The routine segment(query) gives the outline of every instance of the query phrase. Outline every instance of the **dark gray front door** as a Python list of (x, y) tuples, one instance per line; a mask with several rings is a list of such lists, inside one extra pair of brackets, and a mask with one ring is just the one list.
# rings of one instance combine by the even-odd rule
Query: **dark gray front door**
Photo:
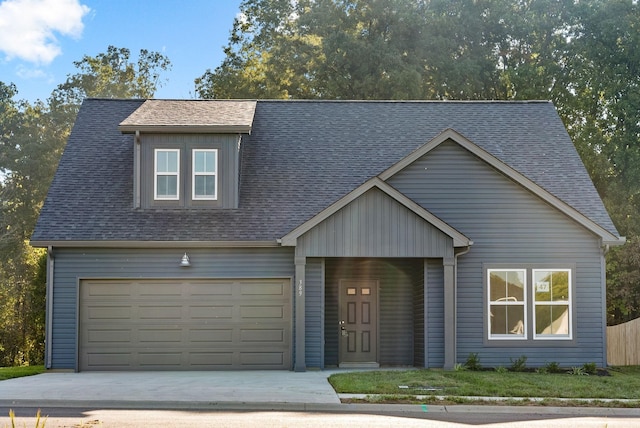
[(378, 280), (340, 280), (340, 287), (340, 366), (378, 366)]

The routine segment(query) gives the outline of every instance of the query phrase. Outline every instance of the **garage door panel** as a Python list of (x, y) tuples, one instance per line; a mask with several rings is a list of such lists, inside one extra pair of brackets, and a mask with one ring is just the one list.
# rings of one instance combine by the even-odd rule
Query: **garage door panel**
[(85, 312), (86, 316), (83, 321), (118, 320), (131, 320), (133, 308), (130, 306), (115, 306), (89, 306)]
[(267, 342), (284, 343), (284, 339), (285, 331), (282, 329), (242, 329), (240, 333), (240, 339), (242, 343), (251, 342)]
[(240, 307), (240, 317), (243, 319), (253, 319), (260, 318), (269, 320), (270, 319), (284, 319), (285, 312), (283, 306), (246, 306), (244, 305)]
[[(82, 281), (80, 289), (80, 370), (194, 370), (251, 369), (291, 369), (291, 295), (290, 280), (203, 280), (183, 282), (165, 280), (99, 281)], [(161, 295), (149, 295), (154, 288), (160, 291)], [(115, 287), (112, 293), (108, 287)]]
[(190, 314), (191, 318), (204, 319), (233, 319), (233, 305), (227, 306), (189, 306)]
[(141, 296), (148, 297), (150, 296), (156, 298), (160, 296), (171, 296), (178, 297), (182, 295), (182, 287), (176, 284), (170, 283), (151, 283), (143, 282), (138, 284), (138, 294)]
[(233, 342), (233, 328), (228, 328), (226, 329), (189, 329), (189, 341), (193, 343), (229, 343)]
[(215, 284), (189, 284), (187, 291), (190, 296), (233, 296), (233, 282), (219, 282)]
[(285, 288), (283, 284), (266, 284), (258, 282), (245, 282), (240, 285), (241, 295), (246, 296), (248, 295), (253, 296), (284, 296), (284, 288)]

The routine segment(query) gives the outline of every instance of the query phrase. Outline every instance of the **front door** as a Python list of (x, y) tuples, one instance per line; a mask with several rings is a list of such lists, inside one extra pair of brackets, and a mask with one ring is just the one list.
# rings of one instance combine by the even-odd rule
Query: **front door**
[(340, 280), (340, 320), (339, 324), (340, 346), (340, 367), (378, 367), (378, 282), (374, 280)]

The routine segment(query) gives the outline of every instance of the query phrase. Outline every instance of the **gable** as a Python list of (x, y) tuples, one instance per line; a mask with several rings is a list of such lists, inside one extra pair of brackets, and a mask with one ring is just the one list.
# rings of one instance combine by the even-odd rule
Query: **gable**
[(373, 257), (439, 257), (452, 256), (454, 247), (468, 246), (473, 243), (463, 235), (389, 186), (377, 179), (372, 179), (293, 231), (282, 238), (282, 245), (295, 245), (299, 254), (308, 256)]
[[(586, 216), (576, 209), (557, 197), (514, 169), (453, 130), (446, 130), (435, 138), (382, 173), (379, 177), (391, 183), (398, 182), (393, 178), (417, 161), (443, 146), (449, 147), (454, 146), (473, 156), (531, 193), (602, 239), (603, 244), (610, 245), (620, 245), (625, 242), (624, 238), (620, 238)], [(465, 179), (479, 191), (477, 177), (471, 172), (456, 164), (456, 159), (448, 159), (443, 161), (446, 170), (465, 178)], [(568, 180), (564, 184), (568, 192), (579, 190), (578, 183)], [(421, 166), (421, 179), (429, 180), (429, 169), (434, 167)], [(455, 158), (456, 154), (449, 155)]]

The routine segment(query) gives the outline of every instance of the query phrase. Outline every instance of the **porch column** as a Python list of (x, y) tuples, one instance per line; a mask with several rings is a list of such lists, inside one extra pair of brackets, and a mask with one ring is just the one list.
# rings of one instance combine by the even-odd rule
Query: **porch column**
[(306, 262), (306, 257), (295, 257), (295, 282), (294, 286), (295, 298), (295, 360), (294, 369), (297, 373), (306, 371), (305, 354), (305, 288)]
[(456, 361), (456, 299), (454, 270), (455, 266), (455, 259), (452, 257), (443, 259), (444, 281), (444, 368), (449, 370), (454, 368)]

